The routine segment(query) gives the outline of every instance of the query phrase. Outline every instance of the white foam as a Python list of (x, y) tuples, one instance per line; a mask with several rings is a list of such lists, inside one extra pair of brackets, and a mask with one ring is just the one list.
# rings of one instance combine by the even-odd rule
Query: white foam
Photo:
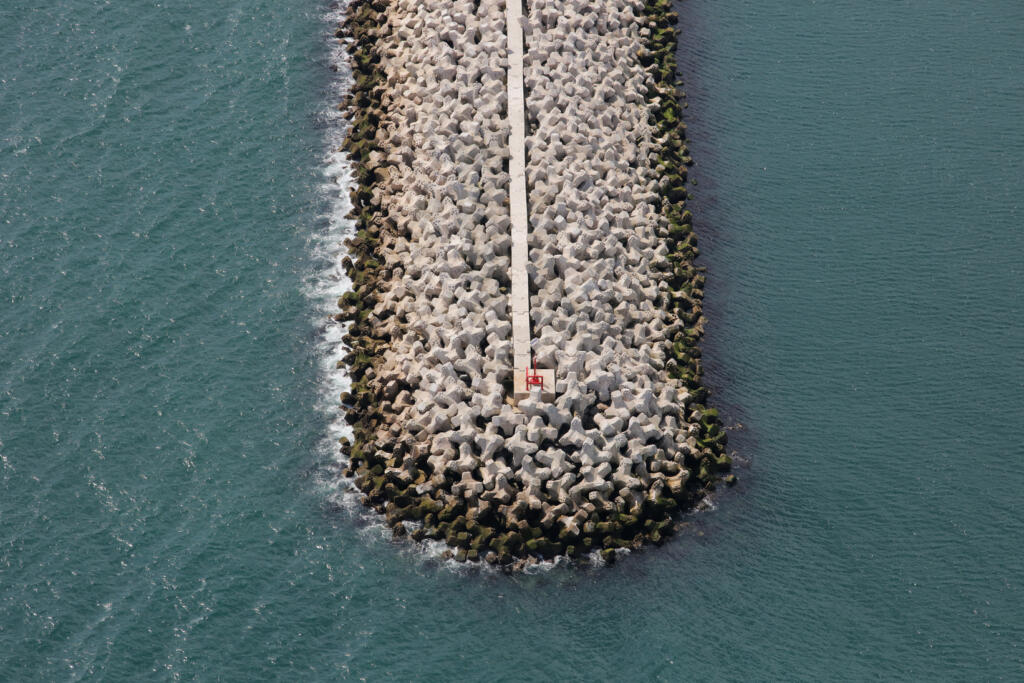
[[(320, 118), (323, 123), (325, 152), (322, 162), (323, 181), (319, 188), (325, 210), (318, 218), (319, 229), (311, 235), (308, 243), (314, 266), (305, 283), (305, 292), (312, 304), (315, 328), (320, 330), (316, 351), (319, 364), (321, 391), (316, 407), (325, 415), (328, 426), (321, 444), (325, 461), (345, 465), (337, 442), (341, 437), (352, 438), (352, 430), (345, 420), (340, 404), (340, 394), (350, 389), (351, 381), (346, 371), (336, 366), (349, 350), (342, 340), (348, 325), (333, 320), (331, 316), (338, 312), (337, 300), (353, 287), (340, 262), (349, 253), (344, 241), (354, 234), (355, 224), (347, 216), (352, 207), (349, 196), (353, 184), (351, 162), (341, 147), (350, 124), (337, 108), (351, 87), (352, 78), (348, 55), (344, 44), (333, 35), (343, 20), (348, 3), (342, 2), (324, 16), (324, 36), (329, 44), (328, 60), (335, 73), (329, 84)], [(332, 490), (331, 497), (350, 497), (351, 483), (331, 476), (338, 481), (323, 481)]]

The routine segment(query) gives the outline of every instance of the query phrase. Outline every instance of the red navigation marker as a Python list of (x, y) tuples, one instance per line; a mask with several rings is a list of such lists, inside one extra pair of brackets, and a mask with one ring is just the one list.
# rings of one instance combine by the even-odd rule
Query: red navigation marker
[(531, 352), (531, 357), (533, 364), (533, 373), (531, 374), (529, 366), (524, 369), (525, 377), (525, 383), (527, 390), (535, 386), (539, 386), (543, 391), (544, 385), (543, 375), (537, 372), (535, 356), (534, 358)]

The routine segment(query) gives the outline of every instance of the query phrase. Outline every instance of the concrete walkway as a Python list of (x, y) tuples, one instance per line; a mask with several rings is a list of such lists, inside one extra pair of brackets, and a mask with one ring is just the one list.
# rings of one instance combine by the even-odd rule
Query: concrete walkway
[[(507, 76), (510, 160), (509, 168), (510, 178), (509, 192), (512, 246), (511, 251), (511, 289), (510, 296), (513, 343), (513, 399), (517, 401), (528, 397), (530, 392), (526, 382), (526, 375), (531, 363), (531, 334), (528, 265), (528, 238), (529, 224), (527, 204), (525, 137), (525, 104), (523, 66), (522, 0), (506, 0), (507, 50), (509, 67)], [(543, 380), (540, 399), (550, 401), (555, 399), (555, 369), (540, 369), (538, 373)]]
[(530, 348), (531, 338), (527, 265), (528, 261), (528, 228), (525, 144), (525, 103), (523, 73), (523, 56), (522, 7), (521, 0), (506, 0), (506, 9), (508, 69), (507, 77), (510, 157), (510, 187), (509, 191), (512, 245), (511, 250), (511, 289), (510, 298), (512, 321), (514, 368), (517, 377), (524, 373), (530, 362)]

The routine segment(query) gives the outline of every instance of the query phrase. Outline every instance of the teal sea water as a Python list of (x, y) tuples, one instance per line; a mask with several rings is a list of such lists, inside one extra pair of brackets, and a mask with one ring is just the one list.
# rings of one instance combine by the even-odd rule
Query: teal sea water
[(0, 680), (606, 679), (611, 680), (1021, 680), (1024, 676), (1024, 245), (1019, 208), (1024, 190), (1024, 5), (1013, 0), (899, 2), (690, 0), (680, 5), (698, 224), (708, 278), (706, 373), (732, 432), (741, 484), (720, 494), (674, 541), (601, 570), (552, 569), (518, 577), (455, 569), (389, 540), (338, 492), (328, 442), (340, 432), (329, 398), (344, 382), (328, 372), (338, 333), (323, 322), (341, 282), (332, 264), (343, 230), (344, 164), (330, 154), (343, 125), (330, 111), (341, 87), (326, 4), (310, 0), (103, 3), (80, 0), (12, 1), (0, 6)]

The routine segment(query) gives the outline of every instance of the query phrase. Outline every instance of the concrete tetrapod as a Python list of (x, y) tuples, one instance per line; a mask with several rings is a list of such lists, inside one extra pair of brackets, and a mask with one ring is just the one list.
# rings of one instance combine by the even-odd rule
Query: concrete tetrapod
[(345, 104), (353, 123), (345, 145), (356, 170), (352, 197), (357, 228), (347, 265), (354, 289), (339, 301), (351, 351), (345, 360), (353, 389), (342, 398), (355, 440), (345, 444), (346, 474), (400, 534), (443, 540), (457, 550), (456, 559), (479, 559), (515, 567), (542, 558), (600, 550), (610, 560), (615, 549), (661, 541), (674, 530), (673, 512), (690, 507), (728, 466), (724, 433), (716, 412), (706, 409), (699, 354), (703, 276), (692, 263), (697, 254), (684, 183), (688, 159), (674, 81), (675, 20), (666, 3), (613, 0), (595, 8), (586, 3), (532, 0), (522, 23), (524, 38), (525, 177), (529, 201), (529, 314), (538, 359), (555, 370), (556, 399), (525, 398), (513, 407), (514, 327), (509, 295), (512, 282), (506, 23), (504, 4), (469, 0), (356, 0), (338, 36), (351, 40), (354, 85)]

